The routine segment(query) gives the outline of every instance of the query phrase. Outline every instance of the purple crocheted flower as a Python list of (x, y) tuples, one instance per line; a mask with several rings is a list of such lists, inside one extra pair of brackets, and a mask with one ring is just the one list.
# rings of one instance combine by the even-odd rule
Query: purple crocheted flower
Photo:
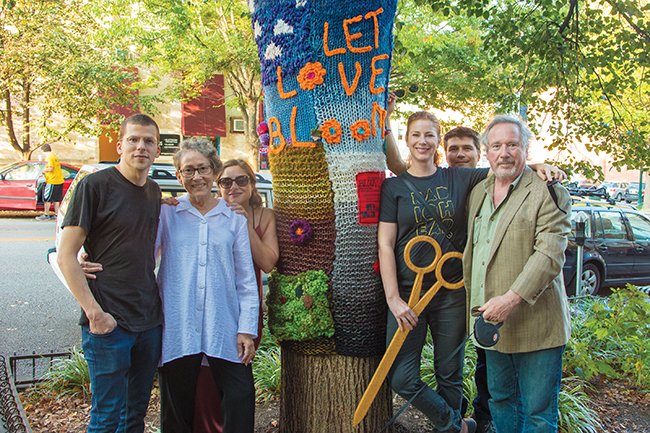
[(310, 238), (312, 234), (312, 230), (310, 224), (304, 220), (300, 219), (292, 222), (290, 229), (290, 236), (293, 241), (302, 243), (306, 241)]

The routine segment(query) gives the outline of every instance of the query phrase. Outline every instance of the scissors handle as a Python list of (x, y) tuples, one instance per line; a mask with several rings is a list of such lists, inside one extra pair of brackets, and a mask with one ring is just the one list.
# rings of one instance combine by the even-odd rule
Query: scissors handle
[[(404, 252), (404, 261), (409, 268), (416, 273), (416, 278), (409, 299), (408, 304), (411, 308), (419, 301), (423, 279), (425, 274), (432, 272), (435, 269), (442, 254), (441, 248), (437, 241), (428, 236), (416, 236), (407, 243)], [(413, 247), (420, 242), (425, 242), (433, 246), (435, 253), (432, 263), (424, 268), (416, 266), (411, 259), (411, 252)]]

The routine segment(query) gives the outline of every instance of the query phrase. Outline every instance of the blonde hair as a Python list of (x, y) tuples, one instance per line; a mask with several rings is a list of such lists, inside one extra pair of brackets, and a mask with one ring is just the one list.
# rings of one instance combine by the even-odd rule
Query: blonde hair
[(440, 140), (441, 134), (441, 128), (440, 123), (436, 117), (432, 114), (428, 112), (424, 111), (414, 112), (407, 120), (407, 125), (406, 136), (408, 137), (409, 132), (411, 124), (416, 121), (421, 120), (427, 120), (432, 123), (437, 134), (438, 140)]

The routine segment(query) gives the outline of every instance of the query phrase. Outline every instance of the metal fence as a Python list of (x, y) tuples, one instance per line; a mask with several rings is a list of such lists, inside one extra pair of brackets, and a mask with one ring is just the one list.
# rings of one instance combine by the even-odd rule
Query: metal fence
[(36, 354), (34, 351), (32, 355), (15, 355), (10, 358), (10, 363), (11, 373), (15, 381), (15, 387), (22, 390), (41, 381), (43, 376), (52, 366), (55, 359), (65, 358), (69, 359), (71, 356), (71, 352), (66, 352), (43, 354)]
[(8, 373), (4, 356), (0, 356), (0, 432), (19, 433), (31, 433), (32, 431), (19, 399), (17, 392), (12, 379)]

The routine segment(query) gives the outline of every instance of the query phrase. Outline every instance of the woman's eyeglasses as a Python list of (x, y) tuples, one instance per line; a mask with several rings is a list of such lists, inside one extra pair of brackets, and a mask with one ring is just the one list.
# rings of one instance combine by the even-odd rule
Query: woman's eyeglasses
[[(406, 89), (404, 88), (400, 88), (402, 89), (396, 89), (395, 91), (395, 95), (399, 98), (400, 98), (404, 97), (406, 93)], [(408, 87), (408, 91), (411, 93), (417, 93), (419, 90), (419, 85), (417, 84), (413, 84)]]
[(207, 175), (212, 172), (212, 167), (210, 166), (202, 166), (198, 168), (192, 168), (188, 167), (184, 168), (181, 170), (181, 174), (186, 178), (190, 178), (194, 177), (195, 173), (198, 172), (200, 176)]
[(217, 183), (220, 188), (227, 189), (231, 188), (234, 181), (239, 187), (244, 187), (248, 185), (250, 180), (248, 175), (242, 175), (232, 179), (227, 177), (223, 177), (219, 179)]

